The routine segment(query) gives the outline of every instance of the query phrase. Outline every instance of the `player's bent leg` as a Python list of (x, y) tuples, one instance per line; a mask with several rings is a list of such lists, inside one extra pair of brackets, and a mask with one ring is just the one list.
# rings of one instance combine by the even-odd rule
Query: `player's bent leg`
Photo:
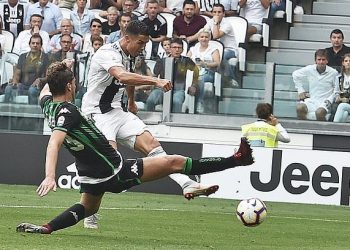
[(167, 176), (172, 173), (178, 173), (182, 172), (184, 166), (187, 158), (179, 155), (163, 155), (165, 156), (161, 156), (149, 157), (143, 158), (143, 174), (141, 178), (141, 182), (146, 182), (156, 180), (164, 177)]
[(153, 136), (149, 131), (145, 131), (141, 134), (136, 136), (134, 147), (134, 150), (141, 152), (143, 155), (151, 157), (151, 156), (160, 154), (163, 155), (165, 155), (166, 154), (164, 150), (161, 151), (163, 152), (155, 152), (153, 153), (155, 154), (151, 155), (150, 154), (154, 148), (155, 150), (156, 148), (161, 146), (161, 145)]
[(43, 225), (42, 226), (28, 223), (22, 223), (17, 226), (16, 229), (17, 232), (35, 233), (46, 234), (50, 234), (55, 231), (69, 227), (74, 225), (87, 216), (93, 214), (97, 212), (100, 205), (103, 194), (98, 196), (94, 196), (89, 194), (83, 193), (81, 200), (82, 204), (79, 203), (75, 204), (63, 212), (55, 218), (48, 223)]
[(99, 195), (97, 196), (86, 193), (83, 193), (81, 197), (81, 204), (83, 204), (85, 208), (85, 213), (84, 224), (84, 228), (92, 229), (96, 229), (98, 228), (98, 224), (99, 216), (97, 212), (100, 206), (102, 198), (103, 195)]
[[(215, 193), (218, 189), (218, 185), (203, 185), (191, 179), (187, 176), (182, 174), (178, 171), (173, 171), (169, 173), (169, 177), (173, 180), (180, 185), (183, 190), (183, 194), (185, 198), (189, 200), (194, 198), (200, 195), (209, 195)], [(142, 152), (149, 157), (160, 156), (166, 155), (166, 153), (163, 149), (159, 142), (154, 138), (150, 132), (146, 131), (140, 135), (136, 137), (135, 144), (135, 150)], [(159, 166), (164, 168), (164, 165)]]

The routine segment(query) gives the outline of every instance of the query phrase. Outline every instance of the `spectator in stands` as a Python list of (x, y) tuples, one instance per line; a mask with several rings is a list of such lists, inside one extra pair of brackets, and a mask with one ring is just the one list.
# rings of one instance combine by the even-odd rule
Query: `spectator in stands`
[(223, 58), (221, 65), (222, 70), (224, 78), (222, 79), (231, 87), (236, 87), (238, 86), (236, 70), (236, 65), (232, 65), (229, 63), (229, 59), (237, 57), (238, 53), (237, 48), (238, 48), (234, 32), (232, 25), (224, 18), (225, 12), (225, 7), (221, 4), (214, 4), (212, 11), (213, 18), (207, 22), (206, 28), (210, 29), (212, 33), (214, 39), (219, 40), (223, 43), (224, 47), (224, 51)]
[(208, 43), (211, 39), (211, 30), (203, 28), (199, 31), (198, 36), (198, 42), (195, 46), (191, 47), (187, 55), (190, 58), (196, 63), (199, 69), (199, 91), (197, 103), (197, 113), (204, 113), (204, 105), (205, 83), (209, 82), (214, 83), (214, 76), (220, 64), (221, 60), (220, 56), (219, 51), (215, 46), (212, 46)]
[(273, 18), (276, 12), (279, 10), (285, 11), (286, 7), (286, 1), (284, 0), (271, 0), (270, 10), (269, 15), (270, 18)]
[(336, 112), (334, 118), (334, 122), (346, 122), (348, 119), (350, 112), (350, 54), (345, 54), (342, 61), (342, 66), (340, 75), (335, 79), (335, 102), (337, 106)]
[(345, 54), (350, 53), (350, 48), (343, 44), (344, 37), (343, 32), (339, 29), (335, 29), (331, 31), (330, 38), (330, 42), (331, 40), (332, 47), (326, 48), (327, 51), (329, 56), (328, 64), (327, 65), (337, 69), (338, 72), (340, 72), (342, 65), (342, 58)]
[[(171, 55), (174, 59), (173, 81), (172, 104), (172, 112), (181, 112), (183, 103), (185, 99), (185, 95), (186, 77), (187, 70), (190, 70), (194, 72), (193, 83), (189, 90), (188, 94), (195, 96), (198, 91), (198, 69), (195, 63), (188, 57), (181, 56), (183, 49), (183, 43), (181, 39), (176, 38), (171, 41)], [(146, 111), (155, 111), (155, 106), (163, 103), (163, 90), (156, 88), (151, 91), (151, 92), (146, 102)], [(154, 68), (154, 75), (164, 79), (166, 58), (158, 60)]]
[(148, 0), (146, 6), (146, 14), (142, 17), (139, 19), (143, 22), (148, 26), (150, 37), (151, 42), (152, 40), (152, 51), (151, 58), (157, 58), (159, 43), (163, 41), (166, 37), (167, 31), (167, 24), (166, 19), (162, 16), (158, 14), (159, 12), (159, 7), (158, 0)]
[(112, 43), (118, 40), (125, 35), (125, 31), (127, 26), (131, 21), (131, 14), (129, 13), (122, 13), (119, 18), (118, 24), (119, 23), (120, 30), (113, 32), (108, 36), (106, 44), (107, 43)]
[(189, 47), (194, 46), (194, 45), (197, 41), (198, 36), (197, 34), (199, 30), (205, 26), (206, 22), (205, 18), (199, 15), (195, 14), (195, 5), (194, 1), (190, 0), (185, 0), (183, 4), (183, 14), (175, 18), (173, 24), (173, 37), (178, 38), (184, 39), (189, 43)]
[(248, 23), (248, 29), (247, 33), (248, 37), (252, 36), (254, 34), (261, 34), (262, 32), (262, 22), (263, 18), (267, 17), (270, 1), (268, 0), (239, 0), (239, 6), (244, 9), (245, 15), (243, 16), (247, 19)]
[[(326, 116), (329, 112), (330, 107), (334, 100), (335, 78), (339, 74), (336, 70), (328, 66), (327, 67), (328, 59), (328, 54), (326, 49), (320, 49), (315, 52), (315, 64), (304, 67), (293, 72), (292, 76), (298, 93), (300, 102), (297, 105), (297, 117), (302, 120), (311, 119), (315, 119), (314, 115), (316, 116), (316, 120), (322, 121), (326, 121)], [(305, 91), (308, 86), (309, 92)]]
[[(130, 13), (132, 18), (132, 20), (138, 20), (139, 16), (137, 15), (136, 14), (136, 12), (134, 12), (136, 6), (135, 5), (135, 1), (133, 0), (126, 0), (123, 2), (122, 9), (122, 13)], [(141, 14), (139, 13), (137, 13), (137, 14)]]
[(77, 8), (73, 9), (73, 10), (70, 15), (70, 19), (72, 20), (74, 28), (74, 32), (77, 33), (82, 36), (89, 32), (90, 26), (91, 21), (95, 18), (95, 14), (87, 8), (86, 9), (87, 0), (76, 0)]
[[(182, 13), (184, 0), (160, 0), (159, 3), (160, 7), (160, 11), (163, 12), (172, 13), (176, 15), (181, 15)], [(194, 0), (195, 4), (195, 13), (198, 14), (199, 14), (199, 1), (201, 0)]]
[[(117, 8), (118, 10), (118, 1), (116, 0), (96, 0), (98, 1), (94, 0), (97, 2), (95, 3), (93, 3), (95, 9), (100, 9), (104, 11), (106, 11), (109, 7), (113, 7), (112, 6)], [(99, 5), (98, 7), (98, 2), (100, 2)], [(91, 6), (90, 8), (92, 8)]]
[(39, 90), (41, 82), (37, 79), (45, 76), (47, 67), (49, 66), (49, 62), (48, 55), (42, 51), (42, 47), (43, 41), (39, 34), (36, 33), (31, 36), (29, 41), (30, 51), (26, 53), (21, 54), (18, 60), (14, 73), (12, 81), (5, 89), (5, 102), (9, 102), (14, 99), (15, 95), (28, 95), (29, 104), (38, 104), (38, 100)]
[(48, 51), (56, 52), (60, 50), (61, 48), (61, 44), (60, 42), (62, 35), (70, 35), (73, 39), (72, 43), (71, 44), (72, 48), (70, 49), (75, 50), (81, 50), (82, 43), (82, 39), (80, 35), (76, 34), (73, 33), (73, 24), (71, 20), (69, 19), (62, 19), (60, 29), (61, 30), (60, 34), (57, 34), (51, 37), (48, 49)]
[(219, 3), (220, 3), (224, 6), (225, 10), (225, 15), (226, 17), (233, 16), (237, 16), (238, 13), (237, 12), (238, 4), (239, 0), (220, 0)]
[(83, 44), (82, 52), (92, 52), (93, 50), (91, 38), (93, 35), (97, 35), (102, 37), (104, 41), (106, 36), (102, 34), (102, 23), (100, 19), (95, 18), (95, 19), (92, 20), (90, 26), (90, 32), (86, 34), (85, 35), (83, 39), (84, 43)]
[(63, 34), (61, 35), (60, 44), (60, 49), (54, 52), (49, 54), (50, 63), (56, 62), (58, 61), (62, 61), (65, 59), (74, 59), (75, 61), (73, 64), (73, 68), (72, 70), (76, 78), (77, 83), (79, 83), (79, 77), (77, 73), (79, 72), (78, 65), (76, 62), (78, 61), (77, 59), (77, 55), (81, 53), (79, 50), (74, 49), (73, 45), (74, 41), (73, 37), (69, 34)]
[(199, 0), (199, 2), (200, 14), (203, 15), (210, 17), (212, 17), (212, 11), (214, 4), (218, 4), (219, 3), (223, 5), (225, 10), (225, 16), (236, 16), (237, 14), (238, 0), (218, 0), (220, 1), (214, 0)]
[(39, 0), (38, 2), (31, 5), (28, 8), (25, 21), (25, 28), (28, 29), (30, 28), (30, 17), (34, 14), (39, 14), (43, 17), (42, 30), (48, 32), (50, 36), (52, 36), (59, 33), (60, 29), (61, 21), (63, 17), (61, 11), (58, 6), (52, 3), (47, 0)]
[(74, 10), (74, 4), (77, 2), (74, 0), (60, 0), (58, 6), (61, 8), (66, 8), (72, 10)]
[(158, 57), (161, 58), (170, 57), (171, 55), (170, 45), (171, 43), (171, 38), (166, 37), (165, 40), (164, 39), (161, 43), (161, 46), (158, 51)]
[(4, 29), (10, 31), (17, 37), (20, 32), (23, 31), (24, 27), (24, 23), (25, 11), (26, 7), (23, 4), (19, 3), (19, 0), (7, 0), (7, 3), (0, 4), (0, 16), (2, 17)]
[(120, 29), (120, 28), (117, 21), (118, 17), (118, 11), (116, 7), (112, 6), (107, 9), (107, 21), (106, 21), (102, 23), (102, 34), (106, 35), (110, 35), (111, 33), (116, 31)]
[(256, 107), (256, 112), (258, 119), (258, 121), (248, 124), (242, 126), (242, 136), (248, 139), (252, 147), (259, 147), (278, 148), (278, 141), (286, 143), (290, 143), (290, 138), (288, 133), (284, 127), (280, 124), (278, 120), (273, 114), (273, 108), (271, 104), (267, 103), (258, 103)]
[(14, 45), (13, 52), (19, 55), (23, 53), (28, 52), (31, 50), (29, 45), (29, 41), (32, 35), (37, 34), (39, 34), (42, 39), (42, 45), (41, 47), (44, 52), (47, 52), (48, 48), (49, 40), (50, 42), (49, 34), (45, 31), (41, 30), (42, 24), (42, 16), (38, 14), (33, 14), (30, 18), (30, 28), (29, 30), (25, 30), (21, 32), (20, 33), (16, 39)]

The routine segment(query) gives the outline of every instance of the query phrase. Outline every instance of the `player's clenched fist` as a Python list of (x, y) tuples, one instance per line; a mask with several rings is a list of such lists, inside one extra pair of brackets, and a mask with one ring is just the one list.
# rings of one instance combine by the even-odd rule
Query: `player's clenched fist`
[(158, 81), (157, 81), (155, 86), (159, 88), (163, 89), (164, 92), (166, 92), (172, 89), (172, 84), (170, 80), (164, 79), (158, 79)]

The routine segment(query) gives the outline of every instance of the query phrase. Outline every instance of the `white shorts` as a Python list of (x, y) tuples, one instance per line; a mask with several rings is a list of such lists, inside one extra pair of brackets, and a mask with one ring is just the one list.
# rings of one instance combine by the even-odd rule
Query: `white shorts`
[(148, 130), (147, 127), (142, 120), (140, 120), (137, 116), (130, 112), (126, 112), (121, 108), (115, 108), (110, 111), (106, 113), (102, 114), (92, 114), (92, 117), (95, 122), (95, 124), (101, 131), (109, 141), (117, 141), (133, 149), (136, 141), (136, 136), (139, 135)]
[(315, 112), (318, 108), (322, 108), (326, 110), (328, 114), (329, 111), (324, 101), (320, 101), (308, 98), (305, 99), (305, 100), (300, 103), (304, 103), (307, 107), (308, 111), (307, 115), (307, 119), (314, 120), (316, 119)]

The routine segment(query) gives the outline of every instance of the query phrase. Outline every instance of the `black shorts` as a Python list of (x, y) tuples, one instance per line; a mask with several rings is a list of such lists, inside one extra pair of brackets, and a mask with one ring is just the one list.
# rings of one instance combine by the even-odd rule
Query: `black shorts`
[(140, 157), (139, 159), (129, 159), (124, 161), (121, 170), (114, 176), (110, 179), (108, 181), (96, 184), (81, 183), (80, 188), (80, 193), (87, 193), (95, 195), (99, 195), (106, 192), (119, 193), (132, 187), (141, 184), (141, 178), (143, 174), (143, 161)]

